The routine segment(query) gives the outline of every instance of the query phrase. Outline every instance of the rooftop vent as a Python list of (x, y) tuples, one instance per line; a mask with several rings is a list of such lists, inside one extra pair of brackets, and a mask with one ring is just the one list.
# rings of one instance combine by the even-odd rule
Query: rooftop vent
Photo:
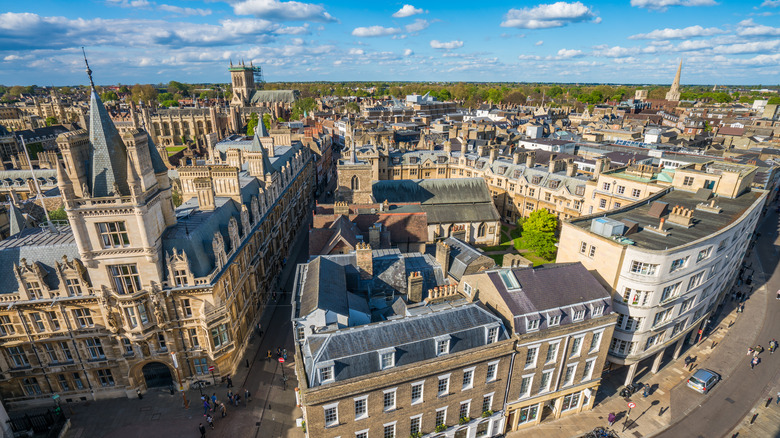
[(626, 227), (622, 222), (612, 219), (604, 217), (592, 219), (591, 228), (591, 232), (601, 236), (609, 238), (613, 236), (622, 236)]
[(666, 214), (668, 207), (668, 203), (660, 201), (654, 201), (651, 206), (648, 212), (648, 215), (655, 218), (660, 218)]
[(688, 209), (683, 207), (679, 205), (676, 205), (669, 214), (668, 221), (669, 223), (685, 227), (687, 228), (693, 226), (693, 209)]

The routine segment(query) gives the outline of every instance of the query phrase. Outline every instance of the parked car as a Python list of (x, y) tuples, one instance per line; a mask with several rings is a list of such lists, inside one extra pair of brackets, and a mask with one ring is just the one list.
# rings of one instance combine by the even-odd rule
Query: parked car
[(709, 369), (698, 369), (687, 381), (687, 386), (705, 395), (721, 378), (719, 374)]

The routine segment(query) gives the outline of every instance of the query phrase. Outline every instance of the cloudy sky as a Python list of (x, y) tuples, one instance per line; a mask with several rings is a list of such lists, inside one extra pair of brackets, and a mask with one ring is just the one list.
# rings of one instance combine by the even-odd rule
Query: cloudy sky
[(272, 0), (36, 0), (32, 1), (0, 0), (0, 84), (68, 85), (86, 83), (80, 46), (86, 47), (96, 84), (167, 82), (228, 82), (227, 62), (250, 59), (264, 68), (266, 81), (353, 80), (604, 82), (627, 83), (670, 83), (680, 58), (684, 60), (682, 84), (779, 84), (780, 75), (780, 0), (587, 0), (540, 3), (528, 0), (479, 2), (458, 0), (403, 3), (343, 0), (324, 3)]

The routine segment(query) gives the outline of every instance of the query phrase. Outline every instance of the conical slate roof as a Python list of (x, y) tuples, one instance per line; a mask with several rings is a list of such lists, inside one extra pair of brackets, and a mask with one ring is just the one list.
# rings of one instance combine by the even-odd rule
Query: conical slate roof
[[(258, 130), (256, 130), (252, 141), (252, 145), (248, 149), (248, 151), (253, 152), (261, 152), (262, 156), (262, 160), (263, 168), (265, 174), (271, 173), (273, 172), (273, 168), (269, 158), (266, 150), (259, 138), (261, 135), (258, 134)], [(262, 125), (262, 123), (259, 124)]]
[(116, 195), (114, 185), (118, 185), (119, 195), (129, 195), (130, 191), (127, 182), (127, 153), (126, 148), (121, 138), (97, 93), (93, 87), (91, 94), (89, 130), (91, 148), (90, 155), (91, 168), (90, 173), (91, 194), (95, 197), (104, 197)]
[(12, 236), (18, 234), (26, 228), (26, 220), (23, 214), (19, 208), (12, 202), (10, 203), (9, 218), (9, 235)]

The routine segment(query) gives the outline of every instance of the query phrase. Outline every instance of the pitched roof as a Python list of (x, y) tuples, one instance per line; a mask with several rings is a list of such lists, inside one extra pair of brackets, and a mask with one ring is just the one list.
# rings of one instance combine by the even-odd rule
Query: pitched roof
[(11, 202), (9, 206), (9, 236), (15, 235), (19, 233), (26, 228), (27, 223), (26, 219), (20, 209), (16, 206), (14, 202)]
[(89, 135), (91, 144), (90, 153), (90, 187), (93, 197), (106, 197), (114, 194), (114, 184), (118, 185), (121, 196), (130, 194), (127, 179), (127, 153), (126, 148), (118, 132), (97, 93), (93, 87), (91, 92), (90, 105)]
[(346, 280), (344, 267), (324, 257), (318, 257), (307, 264), (306, 278), (301, 296), (299, 310), (301, 316), (307, 315), (319, 309), (342, 315), (349, 315)]
[(39, 264), (47, 274), (45, 279), (49, 287), (53, 289), (59, 287), (59, 277), (55, 271), (56, 263), (62, 260), (63, 255), (71, 259), (79, 258), (79, 252), (71, 229), (61, 229), (58, 233), (54, 233), (47, 229), (39, 228), (27, 228), (17, 235), (0, 241), (0, 294), (7, 293), (14, 293), (18, 291), (18, 283), (12, 267), (23, 258)]

